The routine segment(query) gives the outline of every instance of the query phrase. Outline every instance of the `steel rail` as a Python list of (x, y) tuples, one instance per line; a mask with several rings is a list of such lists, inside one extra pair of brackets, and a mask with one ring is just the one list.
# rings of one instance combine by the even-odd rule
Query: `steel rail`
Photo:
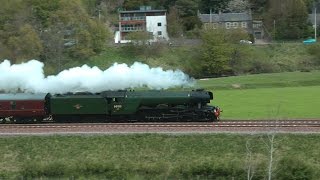
[(59, 128), (63, 129), (64, 128), (95, 127), (240, 127), (238, 128), (245, 127), (303, 127), (320, 127), (320, 120), (239, 120), (235, 121), (229, 121), (207, 122), (171, 122), (161, 123), (157, 122), (153, 123), (152, 122), (144, 123), (60, 123), (54, 124), (56, 123), (34, 124), (0, 124), (0, 129), (15, 128)]

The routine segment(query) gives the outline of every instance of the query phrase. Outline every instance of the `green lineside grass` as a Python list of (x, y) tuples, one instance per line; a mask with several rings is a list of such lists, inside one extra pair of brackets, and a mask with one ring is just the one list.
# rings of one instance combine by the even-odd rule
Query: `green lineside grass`
[(221, 119), (295, 119), (299, 118), (304, 119), (320, 119), (320, 86), (308, 86), (304, 87), (296, 87), (274, 88), (247, 89), (241, 90), (214, 90), (215, 98), (212, 102), (212, 104), (220, 106), (223, 111)]
[[(247, 179), (247, 169), (248, 165), (254, 168), (254, 179), (266, 179), (269, 153), (266, 143), (268, 143), (268, 135), (214, 134), (172, 135), (137, 134), (133, 135), (85, 136), (50, 136), (0, 137), (0, 179), (42, 179), (46, 178), (114, 179)], [(319, 135), (283, 135), (277, 134), (274, 140), (274, 161), (275, 179), (315, 179), (320, 176), (319, 169), (320, 146)], [(250, 150), (252, 154), (250, 163), (248, 160), (246, 145)]]
[(198, 86), (207, 89), (211, 89), (215, 90), (220, 89), (241, 89), (264, 88), (285, 87), (308, 86), (315, 86), (320, 85), (320, 71), (312, 71), (310, 72), (289, 72), (279, 73), (259, 74), (251, 75), (235, 76), (219, 78), (215, 78), (203, 80), (199, 80), (197, 83)]
[(211, 103), (219, 106), (224, 110), (222, 119), (294, 119), (299, 118), (320, 119), (319, 106), (320, 108), (320, 71), (313, 71), (311, 72), (289, 72), (283, 73), (263, 74), (240, 76), (217, 78), (198, 81), (198, 87), (213, 91), (215, 95), (215, 99)]

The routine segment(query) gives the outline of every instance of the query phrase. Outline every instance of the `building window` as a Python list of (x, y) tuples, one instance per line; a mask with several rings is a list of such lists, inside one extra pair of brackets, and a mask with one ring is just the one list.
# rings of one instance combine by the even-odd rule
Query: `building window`
[(210, 23), (206, 23), (205, 22), (204, 27), (206, 30), (211, 29), (211, 24)]
[(238, 22), (234, 22), (233, 21), (232, 26), (234, 29), (238, 28)]
[(218, 23), (206, 23), (205, 22), (204, 27), (206, 30), (211, 29), (216, 29), (218, 27)]
[(242, 28), (247, 28), (247, 22), (242, 22), (241, 25)]
[(213, 23), (213, 29), (214, 29), (218, 28), (218, 23)]
[(161, 26), (161, 22), (160, 23), (159, 21), (158, 26)]
[(159, 31), (156, 33), (160, 36), (163, 34), (161, 33), (163, 32)]
[(232, 25), (231, 26), (231, 22), (226, 22), (225, 25), (226, 29), (230, 29)]

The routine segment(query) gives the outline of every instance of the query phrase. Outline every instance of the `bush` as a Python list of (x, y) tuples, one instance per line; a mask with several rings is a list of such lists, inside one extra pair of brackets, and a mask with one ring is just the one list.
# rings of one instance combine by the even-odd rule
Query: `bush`
[(278, 166), (280, 167), (280, 169), (277, 173), (276, 175), (276, 179), (283, 180), (291, 179), (292, 180), (299, 180), (314, 179), (314, 173), (315, 171), (313, 170), (311, 165), (307, 164), (303, 158), (296, 155), (292, 156), (288, 156), (281, 159)]
[(313, 63), (316, 65), (320, 65), (320, 53), (319, 48), (320, 50), (320, 44), (318, 43), (310, 45), (307, 49), (308, 53), (310, 53), (313, 57)]

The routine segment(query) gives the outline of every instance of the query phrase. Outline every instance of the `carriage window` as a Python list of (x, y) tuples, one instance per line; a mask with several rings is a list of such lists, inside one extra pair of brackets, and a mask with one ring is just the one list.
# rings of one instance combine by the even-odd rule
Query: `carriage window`
[(10, 103), (11, 107), (11, 109), (16, 109), (16, 102), (15, 101), (11, 101)]

